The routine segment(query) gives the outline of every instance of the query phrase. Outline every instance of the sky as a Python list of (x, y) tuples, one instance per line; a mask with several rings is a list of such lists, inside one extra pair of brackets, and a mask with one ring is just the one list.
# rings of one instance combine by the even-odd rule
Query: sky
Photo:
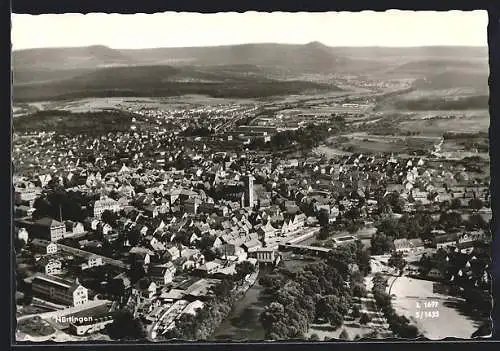
[(268, 13), (260, 12), (203, 14), (195, 13), (180, 13), (170, 12), (151, 14), (57, 14), (31, 15), (13, 14), (11, 38), (13, 50), (47, 47), (72, 47), (96, 45), (103, 45), (117, 49), (130, 49), (164, 47), (212, 46), (251, 43), (279, 43), (302, 44), (317, 41), (329, 46), (427, 46), (440, 45), (487, 46), (487, 27), (488, 17), (486, 11), (460, 11), (434, 12), (394, 11), (382, 12), (365, 11), (361, 12), (289, 13), (278, 12)]

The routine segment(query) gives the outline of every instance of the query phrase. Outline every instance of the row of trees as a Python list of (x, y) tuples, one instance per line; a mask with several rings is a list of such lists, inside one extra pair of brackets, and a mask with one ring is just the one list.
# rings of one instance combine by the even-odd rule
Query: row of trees
[(471, 214), (467, 220), (463, 219), (461, 214), (457, 212), (452, 211), (442, 213), (436, 221), (430, 214), (425, 213), (405, 214), (398, 219), (388, 216), (383, 218), (376, 224), (377, 232), (371, 239), (371, 253), (375, 255), (390, 252), (393, 248), (393, 240), (402, 238), (411, 239), (419, 238), (423, 240), (433, 240), (432, 230), (437, 229), (444, 229), (448, 232), (455, 232), (464, 227), (468, 231), (477, 230), (489, 230), (489, 225), (480, 214)]
[(278, 133), (272, 136), (270, 141), (266, 143), (261, 139), (254, 139), (248, 146), (249, 149), (260, 149), (265, 148), (274, 150), (278, 150), (291, 147), (291, 146), (298, 145), (305, 149), (309, 149), (318, 146), (320, 142), (324, 140), (329, 136), (345, 129), (345, 125), (344, 120), (340, 118), (336, 118), (332, 123), (315, 125), (316, 124), (310, 124), (303, 128), (296, 130), (289, 130)]
[(44, 197), (37, 198), (34, 203), (35, 212), (33, 214), (33, 218), (36, 219), (47, 217), (60, 219), (60, 217), (65, 220), (84, 221), (89, 216), (89, 212), (83, 207), (90, 205), (94, 199), (77, 192), (67, 191), (60, 186), (55, 185)]
[(391, 330), (396, 336), (403, 338), (417, 338), (420, 334), (417, 327), (411, 325), (409, 320), (404, 316), (397, 315), (397, 314), (392, 306), (391, 296), (386, 293), (387, 279), (379, 273), (376, 273), (373, 279), (373, 286), (372, 291), (377, 307), (383, 312)]
[(182, 314), (175, 323), (175, 327), (167, 332), (165, 336), (168, 339), (193, 340), (203, 340), (209, 338), (216, 328), (221, 324), (231, 311), (232, 306), (241, 292), (241, 290), (234, 290), (243, 285), (244, 279), (250, 274), (255, 273), (256, 267), (248, 261), (244, 261), (236, 265), (236, 273), (233, 277), (222, 280), (220, 284), (214, 289), (214, 294), (204, 306), (196, 311), (196, 314)]

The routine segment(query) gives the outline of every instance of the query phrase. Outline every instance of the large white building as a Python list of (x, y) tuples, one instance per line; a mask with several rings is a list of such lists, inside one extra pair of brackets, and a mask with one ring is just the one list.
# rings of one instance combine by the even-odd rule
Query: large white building
[(110, 198), (102, 198), (94, 203), (94, 217), (100, 219), (102, 215), (103, 212), (107, 210), (110, 211), (114, 212), (118, 212), (122, 209), (120, 203)]
[(51, 276), (45, 275), (39, 275), (34, 278), (32, 284), (32, 291), (54, 302), (68, 306), (80, 306), (86, 304), (88, 301), (88, 290), (77, 281), (71, 282)]

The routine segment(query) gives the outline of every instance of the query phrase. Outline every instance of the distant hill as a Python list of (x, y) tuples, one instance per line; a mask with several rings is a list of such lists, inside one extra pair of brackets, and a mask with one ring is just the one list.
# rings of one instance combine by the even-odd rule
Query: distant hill
[(52, 48), (21, 50), (13, 52), (13, 65), (16, 70), (29, 69), (71, 69), (94, 68), (116, 65), (185, 65), (239, 65), (244, 64), (280, 67), (314, 71), (331, 70), (342, 59), (334, 55), (330, 48), (320, 43), (316, 42), (304, 45), (274, 44), (249, 44), (209, 47), (173, 48), (165, 48), (130, 50), (121, 50), (113, 49), (103, 46), (95, 46), (79, 48)]
[(462, 70), (444, 70), (443, 72), (428, 74), (425, 78), (415, 81), (414, 86), (421, 89), (442, 89), (465, 88), (474, 88), (481, 92), (487, 93), (488, 89), (488, 71), (483, 72)]
[(109, 66), (112, 65), (129, 65), (137, 63), (132, 58), (128, 57), (119, 50), (112, 49), (105, 46), (90, 46), (88, 47), (64, 48), (46, 48), (21, 50), (13, 52), (12, 57), (14, 70), (37, 70), (41, 69), (48, 70), (64, 70), (85, 69)]
[[(50, 48), (13, 51), (14, 95), (15, 100), (52, 99), (79, 97), (132, 95), (143, 96), (166, 96), (194, 93), (208, 94), (212, 96), (253, 97), (271, 96), (277, 94), (300, 93), (307, 90), (339, 89), (335, 86), (318, 84), (313, 81), (301, 82), (309, 73), (326, 75), (332, 73), (375, 75), (380, 78), (416, 77), (423, 79), (419, 83), (425, 88), (441, 84), (447, 87), (457, 81), (467, 84), (470, 75), (476, 77), (469, 82), (480, 86), (483, 77), (487, 72), (487, 48), (463, 47), (434, 47), (400, 48), (367, 47), (363, 48), (329, 47), (317, 42), (306, 44), (249, 44), (207, 47), (165, 48), (127, 50), (98, 46), (71, 48)], [(438, 78), (434, 76), (447, 70), (463, 77)]]
[(465, 60), (473, 58), (487, 60), (488, 56), (488, 47), (448, 46), (424, 46), (420, 47), (332, 47), (331, 50), (333, 54), (349, 58), (362, 58), (369, 59), (392, 58), (419, 60), (427, 58), (452, 59), (461, 59)]
[[(153, 66), (131, 66), (129, 67), (112, 67), (98, 69), (68, 78), (55, 81), (36, 83), (14, 84), (13, 91), (14, 100), (18, 102), (26, 101), (64, 99), (92, 97), (135, 96), (147, 97), (166, 96), (177, 96), (187, 94), (201, 94), (216, 97), (254, 98), (290, 94), (294, 94), (310, 91), (341, 90), (333, 85), (327, 85), (301, 81), (281, 81), (267, 78), (261, 75), (247, 75), (240, 73), (221, 71), (191, 67)], [(247, 68), (241, 71), (246, 72)]]

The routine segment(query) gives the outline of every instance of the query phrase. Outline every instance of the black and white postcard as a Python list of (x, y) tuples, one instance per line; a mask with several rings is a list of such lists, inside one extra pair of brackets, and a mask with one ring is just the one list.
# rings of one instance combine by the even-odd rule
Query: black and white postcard
[(14, 165), (13, 252), (15, 256), (16, 340), (34, 342), (140, 341), (153, 343), (172, 340), (241, 341), (294, 340), (309, 341), (402, 338), (440, 340), (447, 338), (471, 339), (491, 335), (491, 229), (488, 88), (487, 12), (481, 11), (459, 12), (366, 11), (311, 13), (202, 13), (12, 15), (13, 126), (12, 161)]

